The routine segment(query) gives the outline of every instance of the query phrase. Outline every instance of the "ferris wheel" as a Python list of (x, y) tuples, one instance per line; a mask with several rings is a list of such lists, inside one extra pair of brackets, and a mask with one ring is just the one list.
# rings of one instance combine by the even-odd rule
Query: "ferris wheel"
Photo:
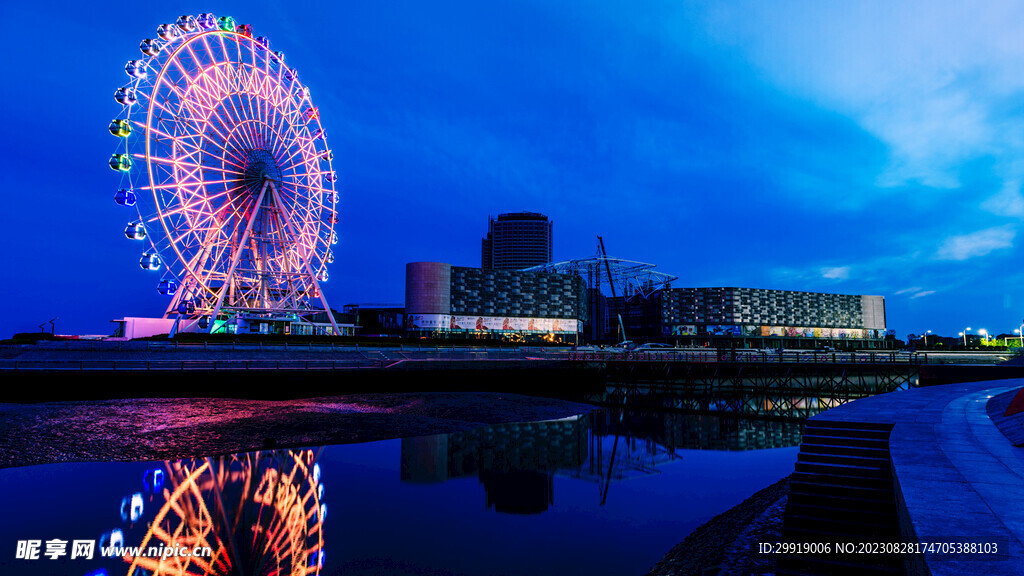
[(172, 298), (164, 318), (176, 318), (178, 331), (196, 327), (213, 332), (244, 318), (311, 322), (325, 314), (336, 335), (339, 330), (320, 285), (328, 279), (327, 265), (333, 261), (332, 246), (339, 241), (333, 227), (338, 221), (337, 179), (320, 116), (296, 70), (285, 63), (283, 53), (271, 50), (267, 37), (254, 37), (251, 26), (210, 14), (186, 15), (156, 28), (157, 37), (140, 42), (140, 57), (125, 64), (129, 80), (114, 93), (121, 110), (108, 129), (120, 141), (108, 164), (123, 177), (114, 199), (119, 205), (136, 207), (138, 216), (126, 226), (125, 236), (145, 243), (139, 267), (162, 274), (156, 290)]

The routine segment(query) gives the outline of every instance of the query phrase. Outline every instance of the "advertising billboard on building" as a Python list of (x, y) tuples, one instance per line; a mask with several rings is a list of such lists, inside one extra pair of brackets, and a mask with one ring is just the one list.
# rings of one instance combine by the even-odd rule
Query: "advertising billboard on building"
[(426, 330), (437, 331), (442, 330), (514, 332), (538, 332), (573, 333), (579, 331), (579, 321), (574, 319), (530, 318), (474, 316), (458, 316), (443, 314), (408, 314), (406, 327), (410, 330)]

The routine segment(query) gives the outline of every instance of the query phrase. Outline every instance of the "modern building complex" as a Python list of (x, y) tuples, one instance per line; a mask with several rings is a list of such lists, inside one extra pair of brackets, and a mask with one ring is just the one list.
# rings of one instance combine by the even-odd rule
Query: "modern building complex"
[(553, 224), (545, 215), (529, 212), (500, 214), (496, 219), (490, 216), (487, 235), (482, 241), (482, 250), (481, 265), (482, 269), (517, 270), (549, 263), (552, 259), (552, 232)]
[[(885, 304), (882, 296), (849, 295), (730, 287), (666, 288), (645, 299), (607, 299), (608, 316), (613, 317), (621, 313), (629, 335), (636, 338), (665, 340), (682, 345), (743, 347), (782, 346), (789, 348), (813, 348), (827, 346), (846, 348), (880, 348), (886, 336)], [(612, 325), (609, 330), (614, 335), (616, 326)]]
[(841, 348), (881, 348), (886, 336), (884, 297), (728, 287), (672, 288), (675, 276), (655, 270), (656, 265), (602, 255), (533, 267), (531, 271), (566, 274), (583, 278), (587, 286), (588, 316), (582, 329), (586, 342), (614, 343), (623, 340), (665, 342), (686, 346), (765, 347), (819, 348), (827, 346)]
[(580, 276), (511, 270), (492, 270), (453, 266), (444, 263), (419, 262), (406, 265), (406, 333), (410, 336), (425, 336), (514, 339), (543, 339), (551, 341), (575, 342), (587, 315), (585, 282)]
[[(884, 297), (731, 287), (673, 288), (674, 276), (654, 271), (654, 265), (603, 256), (540, 266), (527, 270), (503, 270), (457, 267), (442, 263), (420, 262), (406, 265), (406, 334), (413, 337), (502, 338), (517, 334), (525, 339), (559, 340), (563, 342), (616, 343), (625, 338), (639, 342), (664, 342), (681, 346), (761, 348), (765, 347), (863, 349), (884, 349), (887, 332)], [(614, 297), (609, 284), (609, 280), (615, 284)]]
[(687, 288), (671, 289), (664, 294), (662, 309), (662, 333), (668, 336), (700, 335), (742, 337), (759, 341), (764, 339), (855, 340), (884, 340), (886, 333), (885, 305), (883, 296), (851, 295), (727, 287), (723, 288)]

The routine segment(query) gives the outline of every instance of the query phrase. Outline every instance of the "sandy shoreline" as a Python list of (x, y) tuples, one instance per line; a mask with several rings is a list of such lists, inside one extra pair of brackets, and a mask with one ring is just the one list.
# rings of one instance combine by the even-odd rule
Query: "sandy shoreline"
[(0, 404), (0, 467), (23, 466), (61, 462), (88, 461), (131, 461), (187, 458), (262, 449), (352, 443), (453, 432), (499, 423), (550, 420), (588, 413), (596, 407), (562, 400), (505, 393), (465, 392), (434, 393), (361, 394), (279, 401), (212, 398), (170, 399), (164, 398), (18, 404)]

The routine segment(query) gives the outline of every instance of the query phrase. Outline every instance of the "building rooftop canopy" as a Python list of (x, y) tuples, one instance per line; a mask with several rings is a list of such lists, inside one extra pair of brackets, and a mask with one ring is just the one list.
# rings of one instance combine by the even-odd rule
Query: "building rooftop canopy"
[(529, 212), (518, 212), (516, 213), (511, 213), (501, 214), (497, 217), (497, 221), (533, 220), (542, 221), (548, 221), (548, 216), (539, 213)]

